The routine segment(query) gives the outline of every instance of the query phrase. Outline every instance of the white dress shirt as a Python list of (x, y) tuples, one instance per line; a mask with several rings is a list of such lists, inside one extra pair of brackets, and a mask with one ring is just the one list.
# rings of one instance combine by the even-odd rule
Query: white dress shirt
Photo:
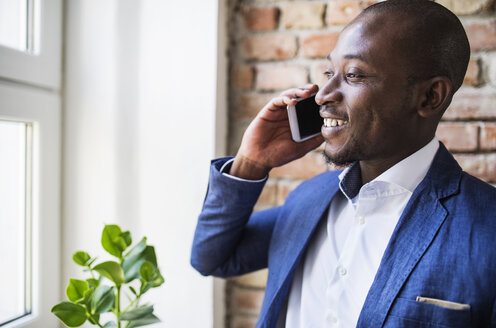
[[(344, 170), (339, 177), (341, 190), (331, 202), (327, 219), (321, 221), (296, 272), (290, 289), (285, 320), (285, 328), (355, 327), (361, 310), (376, 273), (385, 250), (397, 223), (414, 190), (425, 176), (439, 147), (439, 142), (435, 137), (431, 142), (410, 156), (401, 161), (370, 182), (360, 187), (361, 182), (349, 180), (361, 180), (360, 168), (357, 163)], [(284, 320), (284, 313), (281, 314), (279, 327)]]

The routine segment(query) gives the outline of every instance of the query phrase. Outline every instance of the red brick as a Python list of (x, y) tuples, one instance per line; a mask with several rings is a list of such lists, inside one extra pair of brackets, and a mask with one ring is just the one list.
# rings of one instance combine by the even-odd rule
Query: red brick
[(249, 30), (255, 31), (272, 30), (276, 28), (278, 23), (278, 19), (279, 11), (277, 7), (246, 7), (241, 11), (244, 19), (245, 27)]
[(256, 75), (256, 89), (265, 91), (276, 90), (282, 90), (294, 87), (298, 87), (308, 83), (308, 73), (304, 66), (295, 64), (289, 64), (283, 65), (272, 64), (268, 65), (261, 65), (257, 66)]
[(492, 0), (435, 0), (439, 3), (452, 11), (458, 15), (468, 15), (475, 14), (486, 11), (490, 10), (491, 6), (494, 1)]
[(496, 20), (492, 20), (492, 21), (480, 23), (480, 22), (469, 24), (465, 27), (469, 40), (472, 51), (481, 50), (488, 50), (496, 48)]
[(313, 63), (310, 69), (310, 82), (316, 84), (321, 88), (327, 83), (328, 79), (326, 75), (324, 74), (328, 68), (330, 64), (326, 61), (318, 61), (320, 62)]
[(487, 118), (489, 119), (496, 118), (496, 112), (495, 108), (496, 100), (496, 93), (492, 93), (479, 91), (460, 91), (455, 94), (452, 103), (445, 113), (442, 119), (483, 119)]
[(256, 326), (257, 320), (257, 316), (236, 315), (229, 320), (231, 320), (230, 325), (229, 327), (236, 328), (255, 328)]
[(260, 110), (273, 98), (279, 94), (255, 93), (246, 93), (238, 96), (236, 99), (234, 108), (232, 108), (232, 118), (234, 119), (247, 118), (251, 119), (255, 117)]
[(324, 158), (322, 154), (318, 152), (310, 152), (301, 158), (287, 164), (283, 166), (272, 169), (269, 175), (272, 178), (288, 178), (304, 180), (308, 179), (314, 176), (327, 170), (327, 165)]
[(328, 3), (326, 14), (326, 23), (329, 25), (345, 25), (352, 21), (362, 10), (377, 2), (378, 1), (370, 1), (348, 0), (336, 0)]
[(267, 181), (267, 182), (256, 204), (256, 207), (260, 208), (265, 207), (267, 207), (276, 206), (277, 192), (278, 187), (276, 182), (274, 181)]
[(234, 286), (232, 290), (232, 308), (234, 313), (253, 314), (258, 314), (261, 307), (264, 295), (264, 289), (257, 290), (252, 288), (245, 288)]
[(493, 154), (477, 154), (473, 155), (465, 154), (459, 154), (455, 155), (455, 158), (459, 163), (462, 168), (469, 173), (487, 182), (496, 182), (496, 154), (492, 153)]
[(326, 58), (335, 46), (337, 42), (339, 36), (339, 32), (330, 32), (332, 33), (318, 34), (314, 34), (304, 37), (301, 41), (300, 49), (301, 53), (304, 57), (316, 58), (317, 57)]
[(466, 74), (464, 78), (463, 84), (468, 85), (476, 86), (480, 84), (480, 63), (479, 59), (473, 58), (471, 59), (470, 59)]
[(321, 3), (311, 2), (298, 2), (294, 3), (288, 4), (282, 7), (281, 20), (281, 25), (288, 29), (290, 28), (305, 29), (315, 29), (324, 27), (323, 20), (324, 12), (325, 8), (325, 4)]
[(474, 123), (441, 123), (438, 127), (436, 134), (439, 140), (443, 142), (449, 150), (454, 151), (467, 151), (476, 150), (478, 146), (478, 132), (479, 128), (478, 124)]
[(482, 150), (496, 150), (496, 123), (482, 123), (481, 127), (480, 140), (480, 146)]
[(288, 34), (273, 33), (271, 34), (265, 34), (246, 37), (243, 41), (242, 51), (245, 59), (262, 61), (269, 60), (281, 60), (295, 57), (297, 50), (296, 37)]
[(246, 65), (236, 66), (232, 68), (231, 75), (231, 85), (233, 89), (242, 90), (250, 89), (252, 87), (254, 78), (254, 71), (252, 66)]
[(284, 179), (286, 180), (280, 180), (278, 184), (277, 203), (277, 205), (282, 205), (289, 194), (291, 192), (303, 181), (299, 180), (288, 180)]

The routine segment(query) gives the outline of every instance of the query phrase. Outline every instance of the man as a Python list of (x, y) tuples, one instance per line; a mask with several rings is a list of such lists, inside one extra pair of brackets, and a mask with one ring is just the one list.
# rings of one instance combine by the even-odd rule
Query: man
[[(496, 189), (463, 172), (444, 146), (435, 139), (436, 128), (454, 93), (461, 86), (470, 55), (467, 37), (457, 17), (442, 6), (430, 1), (390, 0), (369, 7), (344, 29), (335, 48), (329, 56), (328, 82), (320, 90), (314, 85), (286, 91), (266, 105), (249, 126), (234, 160), (226, 158), (213, 161), (209, 187), (195, 235), (191, 263), (201, 274), (229, 277), (268, 267), (269, 273), (265, 297), (258, 323), (258, 327), (496, 327)], [(325, 140), (325, 155), (331, 162), (350, 165), (342, 172), (327, 172), (305, 182), (289, 195), (283, 206), (255, 213), (252, 210), (270, 170), (300, 157), (321, 144)], [(322, 135), (301, 143), (292, 142), (287, 121), (286, 107), (318, 91), (316, 98), (323, 120)]]

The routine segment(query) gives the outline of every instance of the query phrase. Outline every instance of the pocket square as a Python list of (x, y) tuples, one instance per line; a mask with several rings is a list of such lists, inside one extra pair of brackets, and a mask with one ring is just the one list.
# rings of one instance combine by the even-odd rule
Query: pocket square
[(459, 303), (448, 301), (437, 299), (418, 296), (417, 295), (416, 301), (418, 302), (422, 302), (431, 304), (439, 306), (444, 308), (456, 310), (466, 310), (470, 309), (470, 305), (461, 303)]

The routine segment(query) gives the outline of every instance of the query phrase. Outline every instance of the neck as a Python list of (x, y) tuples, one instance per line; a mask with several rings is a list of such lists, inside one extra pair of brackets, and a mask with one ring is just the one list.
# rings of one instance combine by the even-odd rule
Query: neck
[(407, 148), (403, 151), (395, 153), (387, 157), (379, 159), (367, 160), (362, 160), (359, 162), (361, 171), (362, 179), (362, 184), (365, 184), (371, 181), (396, 164), (414, 153), (426, 145), (431, 141), (433, 137), (428, 140), (420, 143), (413, 147)]

